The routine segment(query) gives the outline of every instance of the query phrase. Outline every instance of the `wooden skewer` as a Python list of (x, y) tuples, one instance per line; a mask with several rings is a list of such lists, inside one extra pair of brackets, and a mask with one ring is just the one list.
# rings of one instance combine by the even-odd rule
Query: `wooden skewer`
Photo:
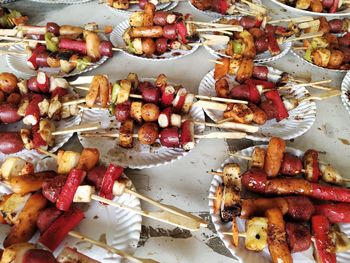
[(227, 25), (226, 27), (212, 28), (214, 27), (200, 28), (196, 29), (197, 32), (214, 31), (214, 32), (217, 31), (223, 31), (221, 30), (230, 31), (234, 31), (239, 32), (243, 31), (243, 27), (241, 26), (237, 26), (239, 27)]
[(298, 40), (308, 39), (312, 38), (319, 37), (323, 36), (323, 32), (313, 32), (315, 33), (310, 33), (302, 35), (298, 37), (294, 37), (285, 39), (283, 42), (284, 43), (289, 42), (300, 41)]
[(208, 127), (214, 127), (218, 128), (227, 129), (239, 130), (250, 133), (254, 133), (258, 131), (259, 129), (259, 127), (257, 126), (245, 124), (237, 123), (233, 122), (221, 123), (211, 123), (194, 121), (195, 124), (200, 125), (204, 125)]
[(318, 100), (322, 100), (337, 96), (340, 96), (341, 95), (341, 91), (339, 90), (334, 90), (330, 91), (326, 93), (316, 96), (311, 96), (304, 99), (302, 101)]
[(324, 84), (332, 82), (331, 78), (326, 80), (317, 81), (313, 82), (305, 83), (296, 84), (289, 86), (283, 86), (278, 88), (278, 89), (283, 90), (284, 90), (292, 88), (307, 86), (315, 86), (316, 88), (320, 86), (316, 86), (319, 84)]
[(151, 259), (145, 259), (136, 257), (129, 254), (123, 251), (108, 245), (107, 244), (100, 241), (98, 241), (83, 235), (78, 232), (74, 231), (70, 231), (68, 234), (73, 237), (74, 237), (83, 241), (86, 241), (100, 247), (105, 249), (108, 251), (118, 255), (132, 262), (139, 263), (156, 263), (159, 262)]
[(36, 150), (46, 155), (55, 159), (57, 159), (57, 155), (48, 151), (41, 149), (42, 148), (37, 148)]
[(298, 26), (300, 29), (304, 29), (312, 27), (316, 27), (320, 25), (320, 21), (318, 20), (311, 20), (313, 21), (304, 22), (299, 24)]
[(101, 128), (101, 124), (98, 122), (94, 122), (92, 123), (84, 124), (67, 128), (59, 131), (52, 132), (52, 135), (56, 136), (59, 135), (72, 133), (77, 132), (89, 131), (96, 130)]
[(125, 188), (124, 192), (135, 196), (149, 203), (166, 211), (180, 216), (186, 217), (190, 219), (198, 220), (201, 222), (201, 226), (206, 227), (208, 224), (208, 222), (207, 222), (201, 218), (193, 215), (192, 214), (178, 208), (168, 205), (163, 204), (152, 199), (136, 192), (129, 189)]
[(267, 22), (270, 24), (274, 24), (282, 22), (287, 22), (300, 23), (314, 20), (314, 18), (310, 16), (304, 16), (302, 17), (289, 18), (274, 20)]
[(250, 8), (254, 9), (260, 13), (262, 14), (266, 14), (267, 10), (264, 6), (257, 4), (251, 2), (246, 0), (239, 0), (242, 2), (247, 4)]
[(201, 222), (182, 216), (179, 216), (175, 214), (167, 212), (168, 211), (156, 212), (152, 212), (139, 210), (135, 208), (127, 206), (114, 202), (110, 200), (93, 194), (92, 196), (91, 194), (91, 199), (97, 201), (105, 203), (112, 206), (130, 211), (143, 216), (146, 217), (166, 223), (188, 230), (193, 231), (198, 231), (201, 226)]
[[(241, 139), (245, 138), (247, 134), (244, 132), (235, 131), (233, 132), (212, 132), (207, 134), (199, 135), (194, 135), (195, 140), (196, 139)], [(119, 136), (120, 136), (118, 132), (96, 132), (94, 133), (81, 133), (80, 135), (84, 137), (102, 137), (119, 138)], [(134, 138), (138, 138), (138, 134), (133, 134), (132, 137)]]
[(295, 50), (307, 50), (308, 48), (309, 47), (299, 46), (297, 47), (292, 47), (294, 51)]
[[(218, 28), (222, 27), (226, 27), (230, 26), (227, 24), (213, 23), (207, 22), (191, 21), (186, 21), (186, 23), (200, 25), (207, 26), (218, 27)], [(235, 25), (233, 26), (239, 30), (242, 29), (243, 31), (243, 27), (238, 25)]]

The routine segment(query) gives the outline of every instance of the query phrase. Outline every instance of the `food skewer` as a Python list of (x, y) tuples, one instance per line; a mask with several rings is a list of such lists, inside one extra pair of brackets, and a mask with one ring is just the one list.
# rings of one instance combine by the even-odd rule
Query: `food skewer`
[[(202, 219), (187, 212), (178, 208), (168, 205), (163, 204), (152, 199), (148, 197), (136, 192), (126, 187), (123, 183), (115, 181), (113, 187), (113, 194), (118, 197), (124, 193), (132, 195), (137, 197), (165, 211), (160, 212), (155, 212), (141, 211), (127, 206), (121, 205), (108, 199), (102, 197), (94, 194), (94, 187), (86, 185), (79, 185), (74, 197), (73, 202), (91, 202), (91, 200), (99, 201), (117, 207), (128, 210), (147, 217), (167, 223), (175, 225), (179, 227), (183, 227), (190, 230), (196, 230), (198, 226), (207, 227), (207, 222)], [(69, 151), (64, 152), (60, 150), (59, 156), (44, 150), (39, 150), (40, 152), (45, 154), (57, 160), (59, 165), (58, 170), (61, 174), (62, 173), (68, 172), (68, 168), (63, 166), (66, 165), (62, 159), (65, 153), (66, 156), (73, 155), (73, 152)], [(89, 148), (85, 148), (86, 152), (90, 151)], [(123, 168), (119, 168), (122, 174)], [(83, 159), (82, 155), (80, 155), (80, 159)], [(82, 188), (80, 193), (79, 188)], [(73, 158), (72, 156), (69, 158)], [(6, 165), (3, 167), (7, 167)], [(183, 222), (181, 221), (183, 218)]]

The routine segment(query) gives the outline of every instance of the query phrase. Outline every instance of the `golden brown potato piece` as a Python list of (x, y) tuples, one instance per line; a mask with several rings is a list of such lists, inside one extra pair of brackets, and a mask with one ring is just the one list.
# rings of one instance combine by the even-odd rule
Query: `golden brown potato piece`
[(257, 124), (262, 125), (267, 121), (267, 116), (265, 112), (257, 106), (256, 105), (252, 103), (248, 103), (248, 107), (252, 110), (253, 114), (253, 122)]
[(327, 67), (330, 59), (331, 53), (332, 52), (328, 49), (324, 48), (320, 48), (312, 52), (312, 58), (315, 65), (322, 67)]
[(120, 128), (119, 131), (120, 131), (119, 144), (121, 147), (128, 148), (132, 148), (133, 146), (133, 139), (134, 127), (134, 123), (132, 119), (128, 119), (122, 123)]
[(138, 138), (141, 144), (150, 145), (154, 143), (158, 139), (159, 135), (158, 125), (155, 123), (147, 122), (149, 123), (145, 123), (139, 128), (138, 133)]
[(266, 153), (265, 149), (259, 147), (255, 147), (252, 154), (252, 159), (250, 164), (251, 168), (258, 168), (262, 169), (264, 168), (265, 158)]
[(160, 113), (159, 107), (155, 104), (151, 103), (147, 103), (142, 106), (141, 113), (142, 117), (145, 122), (153, 122), (157, 121)]
[(0, 73), (0, 90), (1, 90), (6, 93), (11, 93), (17, 90), (17, 82), (18, 82), (17, 78), (14, 74), (6, 72), (2, 73)]
[(39, 191), (31, 196), (28, 200), (19, 216), (17, 224), (16, 224), (11, 228), (10, 232), (7, 236), (4, 241), (4, 246), (5, 248), (14, 244), (18, 243), (25, 242), (31, 239), (36, 230), (36, 222), (39, 214), (42, 209), (46, 207), (48, 201)]
[(254, 59), (256, 55), (256, 50), (253, 37), (248, 31), (244, 30), (245, 31), (240, 32), (239, 36), (243, 41), (244, 45), (243, 54), (242, 52), (243, 57), (251, 59)]
[(252, 59), (243, 58), (238, 70), (236, 77), (236, 81), (240, 83), (242, 83), (251, 78), (253, 73), (254, 64)]
[(220, 63), (215, 63), (214, 75), (214, 79), (217, 80), (221, 79), (222, 78), (228, 73), (230, 64), (230, 59), (228, 58), (221, 58), (216, 61)]
[(323, 12), (323, 6), (320, 0), (311, 0), (311, 4), (310, 5), (312, 12), (319, 12), (319, 13)]
[(288, 245), (286, 235), (285, 223), (283, 217), (281, 210), (277, 208), (273, 208), (266, 211), (266, 217), (268, 221), (268, 235), (267, 239), (269, 251), (272, 259), (272, 263), (292, 263), (293, 261)]
[(218, 97), (227, 98), (229, 97), (229, 84), (226, 78), (222, 78), (215, 82), (215, 90)]
[(275, 177), (277, 176), (280, 169), (283, 158), (284, 153), (286, 146), (286, 145), (285, 141), (280, 138), (276, 137), (272, 137), (274, 138), (271, 138), (267, 149), (265, 162), (264, 166), (264, 170), (266, 173), (268, 177)]
[(339, 68), (342, 64), (344, 59), (344, 53), (342, 51), (338, 50), (332, 50), (329, 61), (328, 66), (330, 68), (335, 69)]
[(252, 122), (253, 118), (253, 113), (246, 104), (238, 104), (230, 103), (228, 104), (227, 105), (227, 109), (224, 113), (224, 118), (232, 118), (232, 121), (242, 123), (248, 124)]
[(85, 171), (89, 171), (90, 170), (96, 166), (99, 160), (100, 154), (97, 148), (84, 148), (82, 152), (81, 153), (79, 161), (76, 167), (77, 169), (81, 169)]
[(296, 4), (296, 8), (305, 10), (309, 8), (311, 4), (311, 0), (297, 0)]

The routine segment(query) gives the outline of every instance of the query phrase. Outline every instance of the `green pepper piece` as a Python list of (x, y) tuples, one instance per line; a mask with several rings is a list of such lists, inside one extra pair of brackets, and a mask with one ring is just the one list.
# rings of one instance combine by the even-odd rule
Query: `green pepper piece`
[(91, 59), (88, 57), (82, 57), (84, 58), (80, 59), (77, 60), (77, 64), (76, 68), (80, 71), (81, 71), (85, 70), (90, 63), (91, 63)]
[(110, 104), (108, 109), (110, 116), (114, 116), (115, 114), (115, 104)]
[(111, 95), (110, 100), (111, 103), (115, 103), (117, 99), (120, 89), (121, 88), (118, 82), (116, 82), (113, 86)]
[(233, 41), (233, 50), (234, 54), (241, 54), (242, 52), (242, 45), (241, 43), (237, 41)]
[(312, 40), (311, 43), (311, 45), (312, 49), (316, 49), (318, 46), (316, 41)]
[(304, 55), (304, 59), (311, 63), (312, 63), (312, 59), (311, 55), (313, 50), (313, 47), (310, 45), (306, 51)]
[(45, 34), (45, 39), (46, 45), (46, 49), (52, 52), (57, 52), (58, 50), (58, 42), (54, 40), (56, 39), (53, 33), (48, 32), (46, 33)]
[(132, 42), (133, 41), (129, 40), (127, 42), (127, 47), (130, 53), (134, 54), (136, 51), (132, 44)]

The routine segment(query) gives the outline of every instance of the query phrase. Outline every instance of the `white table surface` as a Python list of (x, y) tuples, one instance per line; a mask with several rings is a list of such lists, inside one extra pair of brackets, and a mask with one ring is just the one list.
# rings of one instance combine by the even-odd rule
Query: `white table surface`
[[(254, 142), (246, 140), (228, 142), (217, 139), (211, 140), (207, 139), (200, 142), (191, 154), (180, 160), (168, 165), (150, 169), (138, 170), (127, 170), (127, 174), (133, 181), (138, 191), (162, 202), (172, 204), (186, 210), (203, 216), (208, 220), (208, 191), (212, 177), (205, 172), (217, 168), (227, 157), (227, 149), (236, 150), (251, 146)], [(216, 235), (212, 226), (194, 233), (174, 229), (170, 226), (145, 219), (143, 223), (143, 229), (136, 255), (142, 257), (150, 257), (162, 262), (236, 262)], [(315, 124), (306, 134), (288, 143), (289, 146), (305, 150), (309, 148), (313, 148), (326, 153), (321, 158), (330, 162), (344, 174), (349, 176), (350, 162), (349, 130), (350, 122), (350, 116), (341, 103), (340, 96), (317, 103), (317, 116)], [(195, 53), (185, 58), (169, 62), (152, 63), (139, 60), (121, 53), (116, 54), (103, 65), (92, 72), (108, 74), (112, 81), (126, 77), (129, 72), (134, 72), (144, 77), (154, 77), (163, 72), (174, 82), (183, 84), (189, 90), (196, 92), (201, 79), (209, 71), (213, 68), (213, 63), (207, 60), (213, 58), (204, 48), (200, 48)], [(51, 20), (59, 24), (67, 24), (78, 25), (88, 22), (96, 22), (100, 25), (116, 25), (128, 17), (117, 15), (96, 1), (80, 5), (46, 5), (23, 0), (6, 5), (29, 15), (31, 24), (45, 24)], [(344, 74), (329, 74), (304, 65), (296, 58), (291, 53), (283, 58), (271, 64), (298, 77), (311, 77), (313, 81), (328, 78), (334, 79), (332, 86), (340, 88), (340, 84)], [(196, 21), (208, 21), (212, 18), (203, 15), (189, 7), (188, 3), (183, 2), (174, 10), (192, 13)], [(290, 15), (274, 4), (264, 1), (267, 6), (272, 7), (270, 14), (273, 18), (286, 17)], [(66, 143), (65, 148), (77, 149), (81, 147), (76, 137)], [(7, 65), (3, 55), (0, 60), (0, 72), (11, 71)], [(149, 208), (144, 204), (144, 210)], [(311, 92), (318, 93), (312, 89)]]

